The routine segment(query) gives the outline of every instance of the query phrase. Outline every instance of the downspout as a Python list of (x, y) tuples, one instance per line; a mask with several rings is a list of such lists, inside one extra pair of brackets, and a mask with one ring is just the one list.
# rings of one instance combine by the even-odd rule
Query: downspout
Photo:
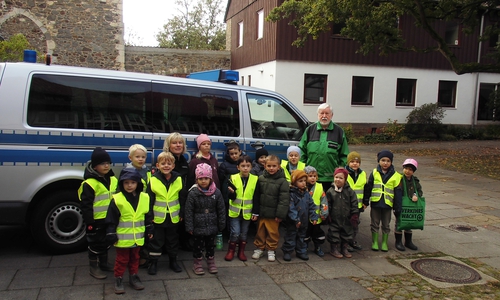
[[(471, 122), (473, 129), (477, 122), (477, 113), (478, 109), (479, 89), (480, 89), (479, 82), (479, 72), (476, 72), (475, 85), (475, 90), (474, 103), (472, 117), (472, 122)], [(484, 20), (485, 16), (488, 11), (488, 9), (487, 8), (483, 14), (482, 13), (481, 20), (479, 36), (483, 36), (482, 35), (484, 28)], [(479, 40), (478, 49), (477, 63), (479, 64), (481, 59), (482, 44), (482, 40)]]

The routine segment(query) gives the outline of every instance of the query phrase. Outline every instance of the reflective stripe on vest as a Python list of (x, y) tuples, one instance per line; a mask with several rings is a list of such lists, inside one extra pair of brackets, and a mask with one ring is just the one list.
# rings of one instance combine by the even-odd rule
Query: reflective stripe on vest
[(401, 179), (401, 175), (397, 172), (394, 173), (384, 185), (382, 178), (379, 172), (375, 168), (373, 171), (374, 183), (370, 200), (372, 202), (378, 202), (383, 194), (385, 203), (389, 206), (393, 207), (394, 194), (394, 190), (399, 184)]
[[(281, 163), (281, 167), (284, 171), (286, 180), (289, 182), (291, 182), (291, 175), (287, 167), (287, 164), (290, 162), (286, 160), (282, 160)], [(297, 170), (303, 170), (305, 167), (305, 163), (300, 161), (299, 161), (297, 165)]]
[[(320, 212), (321, 197), (324, 191), (323, 188), (322, 184), (320, 184), (316, 182), (314, 186), (314, 188), (313, 192), (311, 196), (315, 205), (316, 205), (316, 211), (317, 215), (320, 216)], [(317, 219), (317, 224), (320, 224), (322, 221), (323, 220), (319, 217), (318, 220)]]
[(117, 188), (118, 180), (113, 175), (110, 179), (110, 189), (108, 190), (103, 183), (98, 180), (94, 178), (90, 178), (84, 181), (81, 185), (78, 191), (80, 201), (81, 199), (81, 195), (83, 192), (83, 185), (86, 183), (94, 190), (93, 215), (94, 220), (102, 219), (106, 218), (108, 208), (111, 200)]
[(355, 184), (354, 181), (350, 174), (349, 175), (347, 179), (347, 181), (356, 194), (358, 201), (358, 208), (362, 208), (363, 207), (364, 187), (367, 181), (366, 177), (366, 173), (363, 171), (358, 175), (358, 179)]
[(135, 245), (140, 246), (144, 245), (145, 225), (145, 216), (149, 210), (149, 196), (145, 193), (140, 193), (137, 209), (134, 211), (133, 207), (126, 199), (122, 193), (118, 193), (113, 196), (116, 205), (120, 213), (120, 219), (116, 230), (118, 241), (115, 245), (115, 247), (122, 248), (129, 248)]
[(239, 174), (234, 174), (230, 176), (231, 182), (235, 185), (236, 189), (236, 199), (233, 200), (229, 199), (229, 210), (228, 215), (232, 218), (237, 218), (241, 212), (244, 219), (249, 220), (251, 219), (251, 215), (253, 204), (253, 198), (258, 179), (258, 176), (250, 174), (245, 189), (243, 186), (243, 182)]
[(170, 184), (168, 192), (165, 185), (156, 177), (152, 177), (150, 181), (151, 189), (156, 195), (156, 200), (153, 206), (154, 218), (154, 223), (158, 224), (162, 224), (165, 220), (168, 212), (173, 223), (178, 223), (180, 220), (180, 210), (179, 193), (182, 188), (182, 180), (180, 176), (175, 179), (175, 181)]

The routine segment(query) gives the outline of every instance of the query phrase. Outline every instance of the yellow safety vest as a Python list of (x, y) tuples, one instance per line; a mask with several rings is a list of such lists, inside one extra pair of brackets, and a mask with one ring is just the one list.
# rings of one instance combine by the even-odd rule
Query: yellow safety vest
[(161, 180), (153, 176), (150, 181), (151, 189), (156, 195), (156, 200), (153, 206), (154, 219), (154, 223), (158, 224), (162, 224), (165, 220), (168, 212), (173, 223), (178, 223), (180, 220), (180, 210), (179, 193), (182, 189), (182, 179), (179, 175), (175, 181), (171, 183), (168, 190)]
[[(320, 216), (320, 210), (321, 201), (321, 197), (324, 191), (323, 188), (322, 184), (320, 184), (316, 182), (314, 186), (314, 191), (313, 191), (311, 196), (315, 205), (316, 205), (316, 211), (317, 215)], [(319, 217), (318, 220), (317, 219), (317, 224), (320, 224), (322, 221), (323, 220)]]
[(236, 199), (232, 200), (229, 200), (229, 210), (228, 215), (232, 218), (237, 218), (241, 212), (244, 219), (249, 220), (251, 219), (251, 215), (253, 204), (253, 198), (256, 186), (257, 186), (258, 176), (251, 174), (249, 176), (246, 188), (243, 187), (243, 182), (239, 174), (233, 174), (230, 178), (232, 183), (236, 186)]
[(109, 190), (98, 180), (94, 178), (90, 178), (82, 182), (82, 183), (78, 191), (80, 202), (81, 200), (81, 195), (83, 192), (83, 185), (86, 183), (94, 190), (93, 215), (94, 220), (105, 219), (110, 202), (117, 188), (118, 182), (115, 176), (110, 176), (110, 186)]
[[(290, 162), (286, 160), (282, 160), (281, 163), (281, 167), (284, 171), (286, 180), (289, 182), (291, 182), (291, 175), (289, 171), (288, 172), (287, 164)], [(305, 163), (300, 161), (299, 161), (297, 165), (297, 170), (303, 170), (305, 167)]]
[(347, 179), (347, 181), (356, 194), (358, 201), (358, 208), (362, 208), (363, 207), (364, 187), (367, 181), (366, 174), (363, 170), (358, 176), (358, 179), (355, 184), (354, 181), (350, 174), (349, 175)]
[(147, 181), (145, 180), (141, 177), (141, 181), (143, 184), (144, 190), (145, 190), (151, 179), (151, 172), (149, 171), (145, 174), (147, 174)]
[(123, 248), (130, 248), (136, 245), (139, 246), (144, 246), (145, 224), (145, 216), (149, 210), (149, 194), (141, 192), (139, 198), (139, 202), (135, 211), (130, 203), (126, 199), (122, 192), (113, 196), (116, 205), (120, 213), (120, 219), (116, 231), (118, 240), (114, 247)]
[(373, 170), (374, 183), (370, 199), (371, 202), (378, 202), (383, 195), (385, 202), (388, 206), (393, 207), (394, 195), (394, 190), (399, 184), (401, 180), (402, 176), (399, 172), (395, 172), (388, 181), (384, 184), (381, 176), (377, 169)]

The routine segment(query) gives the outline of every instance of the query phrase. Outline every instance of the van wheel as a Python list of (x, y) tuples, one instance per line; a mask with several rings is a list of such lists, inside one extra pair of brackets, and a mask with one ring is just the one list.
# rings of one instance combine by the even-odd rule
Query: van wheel
[(31, 225), (31, 229), (34, 238), (43, 249), (54, 254), (68, 253), (80, 251), (86, 248), (85, 227), (79, 201), (75, 199), (76, 192), (72, 191), (62, 191), (53, 194), (44, 199), (36, 209), (33, 221)]

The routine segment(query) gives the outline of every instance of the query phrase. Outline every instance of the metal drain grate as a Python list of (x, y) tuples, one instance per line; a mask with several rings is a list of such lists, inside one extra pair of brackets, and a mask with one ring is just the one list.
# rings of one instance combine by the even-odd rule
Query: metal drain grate
[(450, 228), (457, 231), (464, 232), (474, 232), (479, 230), (475, 227), (474, 227), (467, 225), (450, 225), (449, 228)]
[(473, 283), (481, 280), (481, 275), (471, 267), (462, 264), (447, 260), (437, 259), (420, 259), (415, 261), (411, 262), (411, 266), (414, 271), (426, 277), (437, 281), (451, 283), (462, 284)]

